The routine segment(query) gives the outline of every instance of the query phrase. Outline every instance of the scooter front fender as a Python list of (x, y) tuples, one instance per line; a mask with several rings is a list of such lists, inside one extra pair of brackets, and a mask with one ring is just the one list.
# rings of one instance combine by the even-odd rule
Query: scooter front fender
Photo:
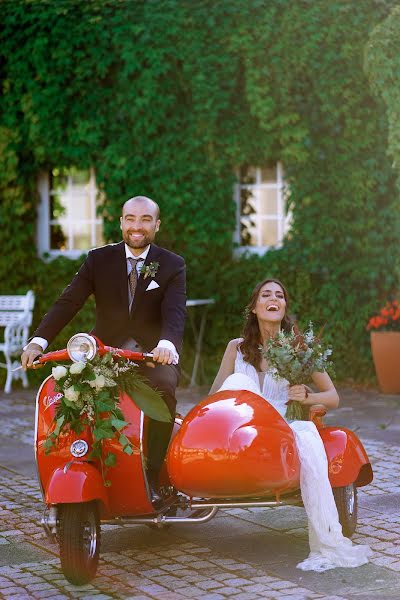
[(94, 466), (86, 462), (74, 462), (69, 466), (56, 468), (50, 478), (48, 486), (45, 492), (45, 500), (47, 504), (75, 503), (88, 502), (94, 500), (100, 500), (103, 504), (106, 510), (108, 510), (109, 504), (107, 493), (100, 473)]
[(355, 483), (357, 487), (365, 486), (372, 481), (373, 477), (372, 468), (367, 454), (361, 442), (358, 438), (352, 431), (345, 428), (325, 427), (318, 431), (323, 441), (328, 461), (328, 471), (329, 477), (332, 487), (340, 487)]

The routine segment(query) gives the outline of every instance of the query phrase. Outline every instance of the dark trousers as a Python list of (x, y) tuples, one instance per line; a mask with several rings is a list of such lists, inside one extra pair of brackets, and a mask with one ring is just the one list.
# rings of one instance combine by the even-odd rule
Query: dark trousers
[(151, 387), (158, 390), (161, 394), (170, 411), (172, 417), (172, 421), (168, 423), (157, 421), (153, 419), (149, 419), (147, 432), (148, 436), (148, 472), (157, 474), (162, 466), (167, 450), (173, 428), (173, 419), (175, 415), (176, 404), (175, 391), (179, 380), (180, 370), (178, 366), (174, 365), (157, 365), (153, 368), (147, 366), (142, 362), (139, 367), (141, 373), (149, 380)]

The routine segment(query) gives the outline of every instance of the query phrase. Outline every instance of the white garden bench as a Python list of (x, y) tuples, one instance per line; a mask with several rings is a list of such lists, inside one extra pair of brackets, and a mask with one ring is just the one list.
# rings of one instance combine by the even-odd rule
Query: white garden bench
[(0, 363), (0, 366), (7, 369), (7, 375), (5, 387), (5, 392), (10, 394), (12, 379), (21, 379), (24, 387), (28, 387), (28, 382), (26, 372), (21, 369), (14, 371), (20, 364), (19, 356), (23, 348), (27, 343), (29, 328), (32, 322), (32, 315), (35, 299), (34, 292), (31, 290), (24, 295), (0, 295), (0, 328), (4, 328), (4, 342), (0, 342), (0, 350), (5, 356), (5, 363)]

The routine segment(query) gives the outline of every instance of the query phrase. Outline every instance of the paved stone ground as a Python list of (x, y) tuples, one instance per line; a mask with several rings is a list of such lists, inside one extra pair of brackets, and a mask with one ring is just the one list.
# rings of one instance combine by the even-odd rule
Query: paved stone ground
[[(359, 525), (353, 541), (370, 545), (375, 553), (370, 563), (356, 569), (336, 569), (320, 574), (299, 571), (295, 565), (308, 554), (306, 514), (303, 508), (295, 507), (220, 510), (214, 520), (202, 525), (176, 525), (167, 530), (152, 530), (145, 526), (103, 526), (101, 560), (97, 576), (90, 585), (74, 587), (65, 580), (60, 569), (57, 546), (48, 541), (39, 523), (43, 507), (35, 472), (32, 447), (34, 411), (34, 391), (23, 390), (0, 396), (0, 598), (41, 598), (63, 599), (70, 598), (90, 599), (173, 600), (184, 599), (223, 600), (284, 599), (288, 600), (317, 599), (334, 600), (399, 599), (400, 595), (400, 422), (399, 414), (400, 397), (379, 395), (376, 391), (341, 390), (342, 406), (327, 417), (328, 424), (345, 425), (356, 431), (364, 443), (373, 465), (375, 477), (373, 483), (359, 490)], [(205, 390), (180, 390), (179, 409), (184, 413), (205, 394)]]

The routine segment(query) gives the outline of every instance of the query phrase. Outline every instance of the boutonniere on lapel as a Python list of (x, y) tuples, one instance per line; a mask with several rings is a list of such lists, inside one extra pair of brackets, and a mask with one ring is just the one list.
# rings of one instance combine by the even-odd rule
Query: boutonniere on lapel
[(144, 280), (148, 277), (154, 278), (156, 276), (159, 266), (160, 266), (158, 262), (152, 262), (147, 265), (142, 265), (140, 272), (140, 275), (142, 275)]

